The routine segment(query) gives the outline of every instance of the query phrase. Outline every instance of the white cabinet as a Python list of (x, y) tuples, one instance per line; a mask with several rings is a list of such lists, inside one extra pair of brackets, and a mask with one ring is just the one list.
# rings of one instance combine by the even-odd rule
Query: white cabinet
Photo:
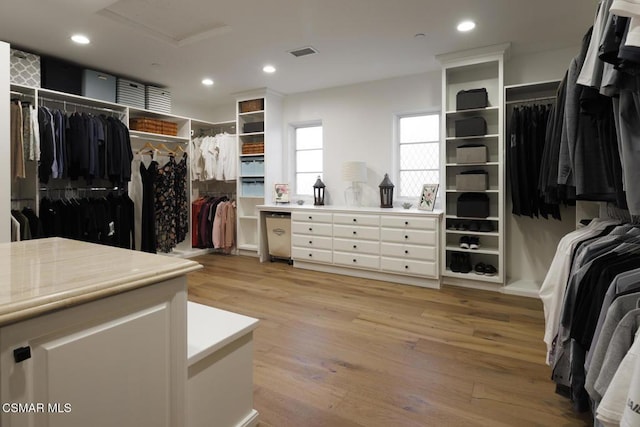
[[(444, 191), (445, 219), (442, 223), (442, 271), (444, 283), (497, 290), (504, 280), (504, 171), (503, 156), (504, 133), (503, 118), (504, 58), (509, 45), (505, 44), (468, 51), (441, 55), (437, 58), (442, 64), (442, 108), (444, 112), (442, 119), (441, 170), (441, 187)], [(459, 109), (457, 103), (457, 95), (460, 91), (482, 88), (487, 90), (488, 104), (487, 108)], [(474, 190), (469, 190), (462, 186), (458, 187), (457, 179), (465, 173), (479, 170), (486, 175), (486, 185), (473, 186)], [(484, 250), (478, 251), (459, 248), (460, 238), (465, 237), (478, 237)], [(475, 193), (470, 196), (488, 201), (488, 211), (461, 208), (472, 206), (466, 200), (469, 196), (465, 193)], [(492, 276), (473, 274), (473, 267), (479, 263), (492, 264), (497, 270), (497, 274)], [(458, 133), (457, 125), (460, 130), (471, 120), (486, 123), (486, 129), (477, 131)], [(453, 261), (462, 257), (467, 258), (472, 269), (469, 273), (459, 272), (459, 265)], [(461, 151), (472, 149), (482, 149), (482, 155), (465, 157)]]
[[(275, 212), (291, 211), (292, 225), (292, 255), (295, 267), (319, 270), (414, 285), (435, 287), (439, 286), (439, 214), (418, 211), (390, 210), (371, 208), (354, 209), (350, 208), (318, 208), (272, 207)], [(258, 206), (262, 217), (269, 211), (270, 205)]]
[[(185, 413), (186, 366), (186, 277), (179, 277), (164, 282), (15, 323), (0, 329), (0, 367), (2, 375), (0, 390), (0, 401), (10, 403), (43, 403), (42, 409), (27, 413), (2, 411), (0, 425), (16, 427), (38, 425), (73, 427), (95, 426), (99, 427), (152, 425), (171, 427), (184, 425)], [(30, 350), (30, 356), (19, 362), (15, 355)]]

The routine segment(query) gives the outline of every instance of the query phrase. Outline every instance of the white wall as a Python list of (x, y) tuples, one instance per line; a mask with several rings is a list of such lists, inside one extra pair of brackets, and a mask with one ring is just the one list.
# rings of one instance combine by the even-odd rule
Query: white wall
[(568, 68), (571, 61), (578, 53), (581, 45), (577, 44), (569, 48), (533, 53), (512, 57), (506, 62), (505, 69), (505, 85), (512, 85), (545, 81), (552, 80), (561, 80)]
[(283, 176), (289, 176), (289, 182), (294, 183), (292, 155), (291, 125), (312, 121), (321, 120), (323, 125), (324, 153), (324, 182), (326, 186), (326, 204), (345, 205), (344, 191), (350, 184), (342, 180), (341, 173), (342, 164), (346, 161), (363, 161), (367, 162), (368, 176), (364, 204), (368, 206), (378, 206), (380, 202), (378, 186), (387, 172), (393, 181), (394, 157), (393, 147), (394, 135), (394, 115), (401, 113), (441, 111), (441, 75), (438, 71), (395, 78), (291, 95), (284, 97), (285, 151), (283, 155), (285, 159)]
[(10, 208), (11, 188), (10, 155), (10, 110), (9, 106), (10, 92), (9, 74), (10, 70), (9, 61), (9, 44), (0, 41), (0, 98), (0, 135), (0, 174), (0, 214), (0, 242), (8, 242), (11, 240), (10, 235)]

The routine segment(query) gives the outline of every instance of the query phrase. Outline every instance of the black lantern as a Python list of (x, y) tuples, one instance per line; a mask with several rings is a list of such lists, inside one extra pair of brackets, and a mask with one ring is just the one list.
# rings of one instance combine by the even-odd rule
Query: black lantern
[(317, 180), (313, 186), (314, 190), (314, 205), (317, 206), (322, 206), (324, 205), (324, 201), (325, 185), (322, 181), (319, 175), (317, 179)]
[(380, 192), (381, 208), (393, 208), (393, 194), (394, 184), (390, 180), (387, 173), (386, 175), (385, 173), (383, 181), (379, 185)]

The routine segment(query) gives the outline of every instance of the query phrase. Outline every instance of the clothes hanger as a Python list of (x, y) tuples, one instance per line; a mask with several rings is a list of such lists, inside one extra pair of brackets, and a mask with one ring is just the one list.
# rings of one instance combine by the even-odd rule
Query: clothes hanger
[(163, 151), (170, 156), (174, 157), (176, 153), (167, 147), (164, 143), (160, 143), (157, 148)]
[[(149, 142), (147, 142), (135, 153), (138, 154), (149, 154), (157, 150), (159, 150)], [(142, 153), (145, 149), (148, 150), (146, 153)]]

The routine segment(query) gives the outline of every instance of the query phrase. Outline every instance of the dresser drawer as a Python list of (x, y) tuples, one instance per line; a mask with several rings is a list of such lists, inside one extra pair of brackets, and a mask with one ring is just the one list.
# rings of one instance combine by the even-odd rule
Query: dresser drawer
[(435, 262), (421, 261), (382, 257), (381, 260), (381, 269), (385, 271), (408, 274), (408, 275), (421, 276), (435, 278), (438, 276), (437, 263)]
[(379, 255), (380, 246), (378, 241), (374, 241), (351, 239), (341, 239), (338, 238), (334, 239), (333, 250), (340, 251), (358, 253), (372, 254)]
[(327, 263), (332, 263), (332, 252), (327, 250), (292, 247), (292, 258), (295, 260), (312, 262)]
[(383, 242), (380, 246), (380, 252), (382, 256), (396, 257), (406, 259), (414, 259), (424, 261), (436, 261), (437, 251), (436, 246), (426, 246), (410, 245), (398, 244)]
[(332, 214), (324, 212), (310, 212), (292, 211), (292, 221), (296, 221), (316, 223), (332, 223)]
[(380, 216), (376, 215), (356, 214), (333, 214), (333, 220), (334, 224), (353, 225), (378, 226), (380, 225)]
[(379, 227), (350, 226), (344, 225), (335, 225), (333, 228), (333, 234), (335, 237), (350, 238), (355, 239), (380, 240), (380, 231)]
[(371, 255), (358, 254), (339, 252), (334, 251), (333, 256), (334, 264), (352, 267), (355, 267), (371, 269), (376, 269), (376, 270), (380, 268), (380, 257)]
[(295, 234), (292, 237), (292, 246), (307, 248), (322, 249), (331, 250), (333, 241), (331, 237), (324, 237)]
[(329, 237), (332, 236), (332, 224), (318, 223), (298, 222), (294, 221), (292, 224), (292, 235), (297, 234), (325, 236)]
[(436, 230), (438, 222), (436, 218), (421, 218), (413, 216), (381, 216), (381, 227), (398, 228), (409, 228), (423, 230)]
[(436, 231), (409, 230), (382, 228), (380, 232), (382, 242), (391, 242), (415, 244), (423, 244), (435, 246), (436, 242)]

